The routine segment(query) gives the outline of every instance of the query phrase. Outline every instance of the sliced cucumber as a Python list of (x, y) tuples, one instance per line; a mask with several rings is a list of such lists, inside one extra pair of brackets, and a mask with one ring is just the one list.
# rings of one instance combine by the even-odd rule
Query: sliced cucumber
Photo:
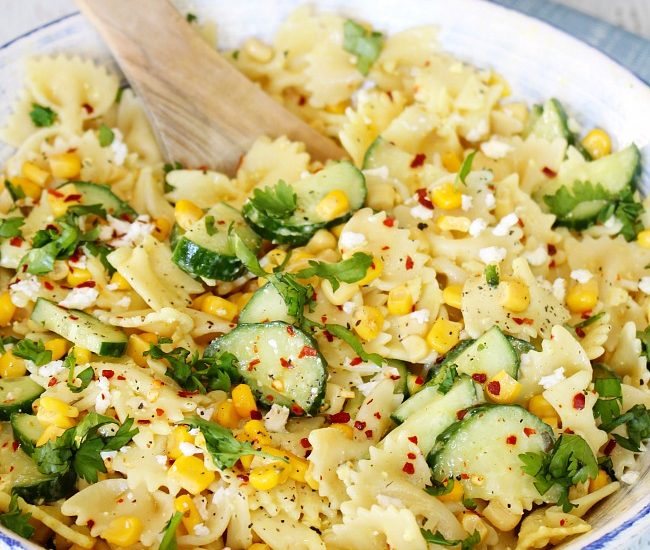
[(31, 412), (32, 403), (43, 393), (44, 388), (39, 385), (28, 376), (24, 376), (13, 378), (0, 378), (0, 420), (9, 420), (13, 413), (24, 412)]
[(438, 390), (438, 386), (430, 385), (425, 387), (420, 391), (410, 397), (401, 404), (397, 408), (392, 414), (391, 417), (397, 424), (401, 424), (408, 418), (417, 412), (423, 409), (431, 403), (439, 399), (442, 394)]
[(18, 445), (13, 436), (11, 425), (7, 423), (0, 423), (0, 478), (11, 488), (11, 492), (21, 497), (30, 503), (39, 505), (46, 502), (51, 502), (69, 496), (74, 489), (76, 478), (75, 471), (71, 467), (66, 474), (60, 476), (43, 474), (39, 471), (36, 464)]
[(172, 227), (169, 237), (170, 246), (173, 251), (179, 240), (183, 235), (184, 231), (179, 225), (175, 223)]
[[(258, 234), (274, 242), (301, 245), (307, 242), (316, 231), (322, 228), (339, 224), (346, 220), (357, 210), (363, 206), (366, 196), (366, 188), (364, 176), (353, 164), (344, 161), (330, 164), (321, 171), (295, 182), (292, 186), (297, 196), (295, 213), (285, 219), (275, 218), (256, 208), (253, 202), (247, 201), (242, 210), (243, 216)], [(325, 219), (318, 213), (317, 206), (326, 195), (335, 190), (342, 190), (348, 198), (349, 208), (345, 213), (333, 219)]]
[(194, 276), (225, 281), (231, 281), (237, 278), (244, 270), (243, 264), (236, 256), (229, 239), (228, 233), (231, 226), (253, 252), (257, 253), (261, 244), (261, 240), (256, 233), (249, 228), (238, 210), (224, 203), (218, 203), (209, 210), (205, 216), (196, 222), (178, 239), (174, 248), (172, 259), (181, 269)]
[(404, 395), (404, 399), (408, 398), (409, 393), (408, 388), (408, 379), (409, 371), (406, 363), (403, 361), (395, 359), (388, 359), (386, 362), (389, 366), (395, 368), (399, 373), (399, 379), (394, 379), (395, 383), (394, 393), (399, 393)]
[[(522, 471), (519, 455), (528, 452), (548, 452), (553, 446), (555, 438), (552, 428), (518, 405), (489, 405), (485, 404), (468, 410), (463, 418), (440, 434), (428, 458), (434, 479), (442, 482), (452, 477), (463, 485), (465, 497), (489, 500), (497, 499), (506, 504), (535, 501), (554, 502), (558, 495), (552, 490), (541, 496), (534, 485), (535, 478)], [(477, 484), (475, 475), (482, 481)]]
[(240, 324), (251, 323), (263, 323), (273, 321), (283, 321), (289, 323), (294, 321), (293, 317), (289, 315), (287, 306), (285, 300), (273, 284), (268, 283), (254, 292), (252, 297), (239, 314), (238, 320)]
[(509, 335), (505, 335), (507, 339), (519, 357), (524, 354), (535, 350), (535, 346), (529, 342)]
[(23, 413), (15, 413), (11, 415), (11, 425), (13, 432), (14, 438), (20, 445), (23, 451), (30, 456), (33, 454), (36, 443), (44, 431), (44, 428), (35, 415)]
[(77, 181), (72, 182), (78, 193), (82, 195), (82, 204), (86, 205), (97, 204), (101, 205), (109, 215), (118, 218), (126, 217), (130, 219), (135, 219), (138, 214), (128, 203), (122, 200), (106, 185), (102, 185), (89, 182)]
[[(430, 400), (420, 408), (412, 413), (405, 421), (387, 435), (385, 439), (395, 440), (402, 433), (406, 433), (408, 437), (417, 437), (417, 444), (425, 455), (429, 453), (440, 433), (457, 420), (457, 413), (482, 401), (482, 390), (468, 376), (462, 376), (446, 394), (435, 392), (429, 392)], [(422, 390), (411, 399), (418, 397), (425, 390)]]
[(98, 355), (117, 357), (123, 355), (127, 345), (128, 339), (126, 335), (121, 329), (104, 323), (95, 317), (84, 312), (72, 309), (68, 310), (44, 298), (38, 298), (31, 315), (33, 321), (79, 346)]
[(250, 385), (262, 405), (267, 406), (274, 404), (286, 406), (295, 414), (314, 414), (318, 412), (324, 395), (327, 374), (325, 361), (318, 350), (316, 342), (307, 334), (287, 323), (279, 321), (269, 323), (249, 324), (240, 325), (230, 332), (211, 342), (204, 354), (209, 357), (217, 356), (225, 352), (233, 353), (237, 358), (239, 370), (246, 383)]
[(519, 356), (508, 339), (496, 325), (470, 344), (462, 343), (463, 347), (459, 352), (451, 351), (455, 355), (450, 359), (446, 358), (430, 383), (435, 384), (442, 383), (446, 376), (446, 371), (451, 365), (455, 365), (457, 372), (469, 375), (485, 375), (487, 380), (504, 370), (516, 380), (520, 361)]

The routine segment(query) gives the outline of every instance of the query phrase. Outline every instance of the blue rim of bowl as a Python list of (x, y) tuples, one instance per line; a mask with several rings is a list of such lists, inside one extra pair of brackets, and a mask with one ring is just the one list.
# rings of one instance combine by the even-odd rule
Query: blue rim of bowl
[[(619, 63), (607, 54), (585, 42), (571, 35), (565, 31), (546, 21), (536, 18), (531, 15), (497, 3), (490, 2), (490, 4), (496, 8), (513, 12), (521, 16), (533, 19), (539, 23), (567, 36), (607, 58), (611, 63), (615, 64), (630, 74), (641, 84), (648, 87), (647, 83), (629, 69)], [(584, 546), (582, 550), (597, 550), (605, 548), (605, 545), (612, 541), (620, 534), (650, 514), (650, 502), (645, 507), (640, 510), (632, 517), (602, 536), (598, 539)], [(69, 19), (75, 16), (81, 16), (80, 11), (75, 11), (45, 23), (13, 38), (0, 46), (0, 51), (5, 49), (18, 42), (42, 30)], [(0, 538), (4, 535), (0, 531)]]

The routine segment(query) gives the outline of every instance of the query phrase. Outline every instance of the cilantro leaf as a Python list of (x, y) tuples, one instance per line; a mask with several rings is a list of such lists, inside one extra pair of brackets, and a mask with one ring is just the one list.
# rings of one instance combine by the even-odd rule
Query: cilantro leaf
[[(88, 367), (75, 375), (74, 374), (74, 366), (70, 371), (72, 380), (69, 379), (67, 383), (68, 388), (74, 393), (79, 393), (86, 389), (94, 377), (94, 371), (92, 367)], [(78, 378), (81, 382), (79, 386), (75, 385), (73, 381)]]
[(5, 180), (5, 185), (13, 201), (15, 202), (26, 197), (24, 190), (19, 186), (14, 186), (9, 180)]
[(424, 489), (426, 493), (435, 496), (440, 496), (448, 494), (452, 491), (455, 483), (454, 477), (450, 477), (446, 483), (438, 481), (432, 478), (433, 485)]
[(72, 225), (75, 217), (86, 215), (95, 215), (104, 219), (107, 219), (107, 213), (101, 204), (94, 204), (82, 205), (76, 204), (68, 207), (66, 214), (66, 223), (70, 223)]
[(44, 474), (63, 474), (69, 470), (74, 454), (75, 435), (76, 429), (71, 427), (55, 440), (50, 440), (43, 445), (36, 447), (32, 456), (37, 465), (39, 471)]
[(585, 328), (595, 323), (599, 320), (604, 316), (605, 312), (600, 312), (600, 313), (590, 316), (586, 319), (580, 322), (573, 326), (574, 329), (580, 329)]
[(249, 271), (254, 275), (258, 277), (266, 277), (269, 275), (261, 266), (255, 254), (247, 246), (239, 234), (233, 230), (231, 225), (228, 232), (230, 245), (237, 257), (247, 269)]
[(438, 531), (433, 533), (429, 530), (421, 529), (421, 533), (427, 543), (430, 543), (442, 546), (455, 546), (460, 545), (462, 550), (472, 550), (476, 545), (480, 543), (481, 538), (479, 532), (475, 531), (465, 539), (446, 539), (443, 534)]
[(98, 257), (103, 266), (107, 271), (109, 275), (113, 275), (116, 270), (110, 263), (107, 258), (108, 254), (110, 254), (111, 250), (108, 246), (91, 242), (84, 242), (82, 246), (84, 252), (93, 256)]
[(617, 427), (625, 424), (627, 429), (627, 438), (617, 434), (612, 434), (620, 446), (633, 452), (640, 452), (642, 442), (650, 437), (650, 412), (643, 404), (637, 404), (623, 414), (607, 423), (603, 423), (599, 428), (609, 433)]
[(105, 147), (109, 146), (113, 143), (115, 136), (113, 130), (109, 127), (106, 124), (102, 123), (99, 128), (98, 133), (98, 140), (101, 147)]
[(0, 514), (0, 524), (14, 532), (25, 539), (29, 539), (34, 534), (35, 528), (29, 524), (31, 514), (21, 512), (17, 500), (18, 496), (12, 495), (9, 507), (6, 513)]
[(186, 15), (186, 21), (190, 23), (196, 22), (198, 19), (196, 15), (190, 12), (189, 11)]
[(53, 229), (39, 230), (35, 235), (32, 244), (33, 248), (23, 256), (20, 262), (19, 268), (24, 265), (28, 266), (26, 270), (29, 274), (42, 275), (48, 273), (53, 270), (55, 259), (65, 259), (71, 256), (75, 251), (82, 236), (80, 230), (74, 225), (61, 221), (60, 224), (60, 232)]
[(638, 233), (643, 229), (643, 225), (639, 219), (639, 217), (644, 210), (643, 205), (639, 202), (634, 201), (633, 197), (630, 195), (619, 201), (614, 211), (614, 215), (622, 224), (622, 228), (619, 233), (629, 242), (635, 240)]
[(175, 512), (167, 523), (163, 531), (163, 536), (160, 544), (157, 550), (177, 550), (176, 532), (180, 524), (183, 517), (183, 512)]
[(137, 428), (131, 428), (135, 420), (128, 416), (120, 426), (115, 434), (106, 441), (104, 449), (108, 451), (114, 450), (118, 450), (128, 444), (139, 431)]
[(560, 187), (553, 195), (547, 195), (542, 198), (549, 208), (551, 212), (559, 218), (564, 218), (574, 210), (580, 203), (597, 201), (602, 203), (602, 209), (606, 208), (607, 204), (611, 201), (611, 197), (601, 184), (593, 184), (589, 182), (576, 181), (571, 187), (565, 186)]
[(77, 450), (74, 454), (73, 463), (73, 467), (78, 476), (89, 483), (96, 483), (98, 480), (98, 472), (105, 473), (107, 472), (104, 462), (100, 454), (104, 447), (104, 441), (99, 437), (91, 437), (83, 441)]
[(23, 339), (15, 344), (12, 351), (15, 356), (32, 361), (37, 366), (42, 366), (48, 363), (52, 360), (52, 352), (45, 349), (43, 341), (39, 340), (38, 342), (28, 339)]
[(0, 224), (0, 238), (11, 238), (15, 237), (22, 236), (21, 226), (25, 224), (25, 219), (22, 217), (15, 217), (2, 220)]
[(620, 406), (622, 402), (622, 391), (620, 379), (613, 374), (606, 377), (599, 377), (594, 380), (594, 388), (599, 397), (594, 405), (593, 410), (594, 418), (600, 418), (603, 424), (607, 424), (620, 415)]
[(500, 279), (498, 268), (495, 264), (490, 264), (485, 267), (485, 275), (487, 284), (491, 287), (496, 287), (499, 285)]
[(329, 280), (335, 292), (340, 286), (340, 281), (347, 283), (354, 283), (364, 278), (373, 261), (373, 256), (360, 252), (355, 252), (352, 257), (337, 263), (329, 263), (313, 260), (309, 260), (310, 267), (298, 271), (295, 276), (300, 279), (306, 279), (313, 276), (317, 276)]
[(4, 354), (7, 351), (6, 346), (10, 344), (15, 344), (20, 340), (15, 337), (11, 336), (3, 336), (5, 337), (0, 336), (0, 353)]
[(57, 115), (53, 110), (48, 107), (42, 106), (36, 103), (32, 103), (32, 109), (29, 114), (30, 117), (33, 123), (36, 127), (48, 127), (53, 125), (57, 117)]
[(462, 503), (464, 507), (470, 510), (475, 510), (477, 507), (477, 503), (471, 498), (462, 498)]
[(324, 329), (332, 335), (346, 342), (363, 361), (372, 362), (379, 366), (383, 365), (384, 358), (378, 354), (374, 353), (367, 353), (364, 349), (359, 338), (357, 338), (351, 330), (339, 324), (325, 324)]
[(215, 221), (214, 216), (208, 215), (209, 216), (205, 216), (204, 220), (205, 224), (206, 232), (210, 237), (218, 232), (218, 230), (215, 226)]
[(254, 189), (252, 198), (250, 198), (250, 203), (259, 211), (264, 213), (271, 218), (285, 219), (292, 215), (295, 211), (297, 206), (297, 196), (293, 188), (284, 181), (280, 179), (274, 187), (266, 187), (263, 189)]
[(459, 181), (464, 185), (466, 185), (466, 178), (471, 171), (473, 163), (474, 158), (477, 152), (476, 150), (470, 153), (465, 157), (457, 175), (455, 183), (457, 185)]
[(378, 58), (381, 52), (383, 46), (384, 38), (382, 33), (368, 30), (361, 25), (349, 19), (344, 22), (344, 33), (343, 46), (344, 50), (356, 56), (356, 64), (357, 68), (362, 75), (367, 75), (372, 65)]

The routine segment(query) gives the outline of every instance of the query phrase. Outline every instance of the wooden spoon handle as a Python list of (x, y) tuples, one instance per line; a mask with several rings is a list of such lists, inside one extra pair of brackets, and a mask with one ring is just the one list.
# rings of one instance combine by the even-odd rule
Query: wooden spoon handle
[(233, 67), (205, 42), (176, 9), (166, 0), (75, 0), (82, 12), (92, 22), (108, 45), (136, 92), (143, 100), (169, 160), (178, 161), (189, 167), (208, 166), (233, 174), (241, 157), (260, 135), (278, 136), (285, 135), (294, 140), (304, 142), (314, 158), (320, 160), (344, 158), (346, 153), (331, 140), (321, 135), (270, 97)]

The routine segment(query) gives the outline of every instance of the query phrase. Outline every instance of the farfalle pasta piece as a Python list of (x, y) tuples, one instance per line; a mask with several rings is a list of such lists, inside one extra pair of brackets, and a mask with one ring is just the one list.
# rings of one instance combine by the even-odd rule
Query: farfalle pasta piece
[(151, 168), (147, 167), (140, 170), (139, 174), (134, 186), (133, 191), (132, 203), (135, 209), (141, 214), (146, 214), (155, 219), (163, 218), (172, 223), (174, 220), (174, 209), (165, 198), (163, 188), (163, 181), (154, 175), (154, 171)]
[(189, 200), (197, 204), (201, 204), (207, 207), (213, 206), (220, 201), (227, 202), (237, 207), (242, 205), (246, 197), (245, 193), (226, 176), (218, 172), (197, 170), (173, 170), (166, 175), (166, 182), (174, 188), (165, 195), (172, 203), (181, 200)]
[(650, 373), (647, 368), (647, 358), (642, 352), (641, 341), (636, 337), (637, 331), (636, 325), (632, 322), (627, 322), (623, 327), (620, 333), (619, 341), (612, 353), (608, 354), (606, 361), (609, 366), (627, 383), (639, 387), (644, 386), (650, 379)]
[(526, 517), (521, 524), (516, 550), (526, 550), (536, 548), (545, 548), (549, 543), (554, 545), (571, 536), (589, 531), (591, 527), (587, 522), (569, 513), (565, 513), (555, 507), (537, 509)]
[(133, 93), (129, 88), (122, 92), (119, 104), (118, 103), (116, 124), (122, 135), (124, 143), (127, 145), (129, 151), (137, 153), (140, 161), (149, 165), (154, 165), (162, 161), (162, 157), (154, 134), (152, 130), (141, 102)]

